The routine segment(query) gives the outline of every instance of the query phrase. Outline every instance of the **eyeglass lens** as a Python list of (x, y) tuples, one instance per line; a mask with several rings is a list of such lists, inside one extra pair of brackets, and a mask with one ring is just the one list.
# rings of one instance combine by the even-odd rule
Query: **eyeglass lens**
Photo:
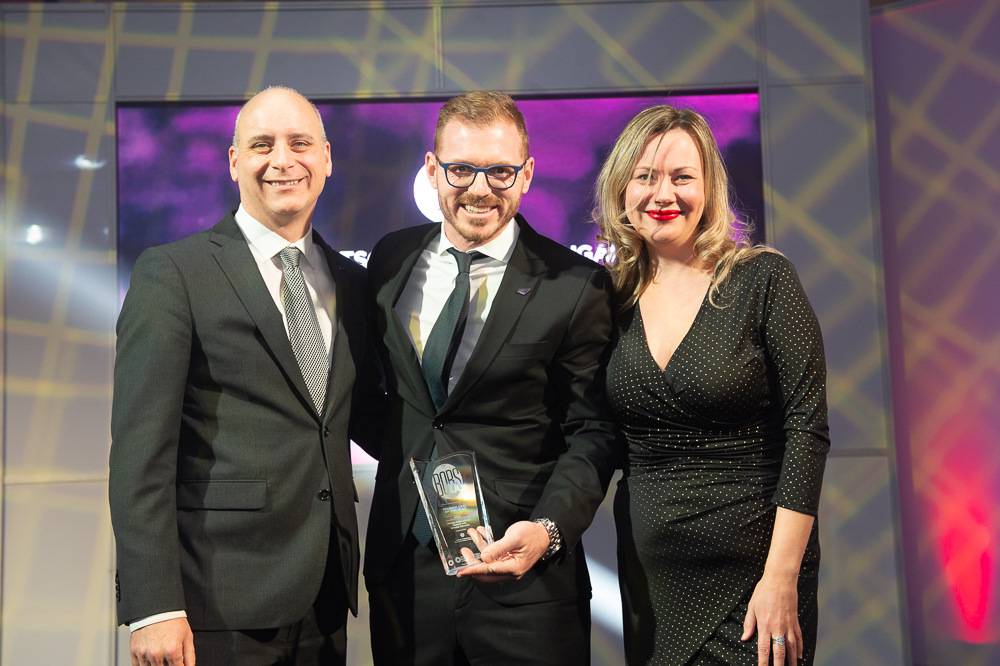
[[(476, 169), (470, 165), (460, 164), (452, 164), (447, 168), (448, 182), (455, 187), (467, 187), (471, 185), (477, 173)], [(507, 188), (512, 184), (517, 174), (517, 170), (510, 166), (498, 165), (489, 168), (486, 173), (488, 184), (495, 188)]]

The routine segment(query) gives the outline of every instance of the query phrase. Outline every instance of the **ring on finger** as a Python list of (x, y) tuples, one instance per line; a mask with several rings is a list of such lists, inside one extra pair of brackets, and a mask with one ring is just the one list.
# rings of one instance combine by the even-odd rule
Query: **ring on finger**
[(492, 567), (488, 565), (487, 569), (487, 573), (489, 574), (493, 574), (494, 573)]
[(784, 646), (785, 642), (785, 638), (781, 635), (777, 635), (777, 636), (772, 637), (772, 641), (777, 645), (780, 646)]

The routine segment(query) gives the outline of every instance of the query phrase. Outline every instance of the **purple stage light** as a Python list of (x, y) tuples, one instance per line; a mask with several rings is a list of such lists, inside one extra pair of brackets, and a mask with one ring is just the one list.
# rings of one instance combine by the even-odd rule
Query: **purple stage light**
[[(695, 109), (709, 119), (741, 203), (736, 215), (753, 221), (761, 240), (763, 206), (758, 101), (755, 93), (674, 96), (607, 97), (521, 100), (517, 103), (526, 117), (536, 169), (531, 189), (523, 198), (520, 211), (538, 231), (588, 256), (599, 258), (603, 253), (596, 243), (597, 227), (592, 223), (593, 185), (606, 154), (629, 119), (646, 107), (664, 103)], [(123, 106), (118, 109), (119, 235), (120, 283), (124, 294), (133, 263), (144, 248), (175, 240), (210, 227), (239, 203), (238, 190), (229, 173), (227, 156), (238, 106), (149, 106)], [(395, 102), (339, 102), (318, 104), (332, 149), (333, 171), (315, 210), (313, 225), (333, 247), (363, 263), (377, 240), (389, 231), (429, 221), (414, 199), (425, 154), (430, 149), (440, 101), (399, 101)], [(431, 197), (422, 209), (435, 207)]]

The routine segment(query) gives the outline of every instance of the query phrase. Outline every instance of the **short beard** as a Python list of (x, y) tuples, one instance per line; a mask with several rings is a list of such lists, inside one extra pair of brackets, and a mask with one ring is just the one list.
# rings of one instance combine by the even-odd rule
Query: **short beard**
[[(451, 209), (444, 213), (445, 219), (452, 229), (456, 233), (464, 240), (474, 246), (478, 246), (486, 243), (499, 234), (516, 215), (519, 205), (519, 199), (511, 203), (510, 207), (498, 221), (495, 227), (487, 227), (488, 222), (484, 221), (480, 223), (470, 219), (467, 226), (457, 224)], [(469, 205), (481, 207), (495, 207), (502, 211), (506, 202), (494, 196), (478, 197), (466, 191), (456, 199), (456, 206)], [(446, 207), (442, 205), (442, 212)]]

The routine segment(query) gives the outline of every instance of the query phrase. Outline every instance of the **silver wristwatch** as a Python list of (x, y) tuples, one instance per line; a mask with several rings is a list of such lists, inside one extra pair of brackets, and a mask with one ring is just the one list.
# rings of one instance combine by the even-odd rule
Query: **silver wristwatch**
[(553, 521), (544, 517), (533, 519), (532, 522), (541, 524), (546, 530), (549, 536), (550, 540), (549, 546), (540, 559), (544, 561), (550, 559), (562, 546), (562, 539), (558, 528)]

